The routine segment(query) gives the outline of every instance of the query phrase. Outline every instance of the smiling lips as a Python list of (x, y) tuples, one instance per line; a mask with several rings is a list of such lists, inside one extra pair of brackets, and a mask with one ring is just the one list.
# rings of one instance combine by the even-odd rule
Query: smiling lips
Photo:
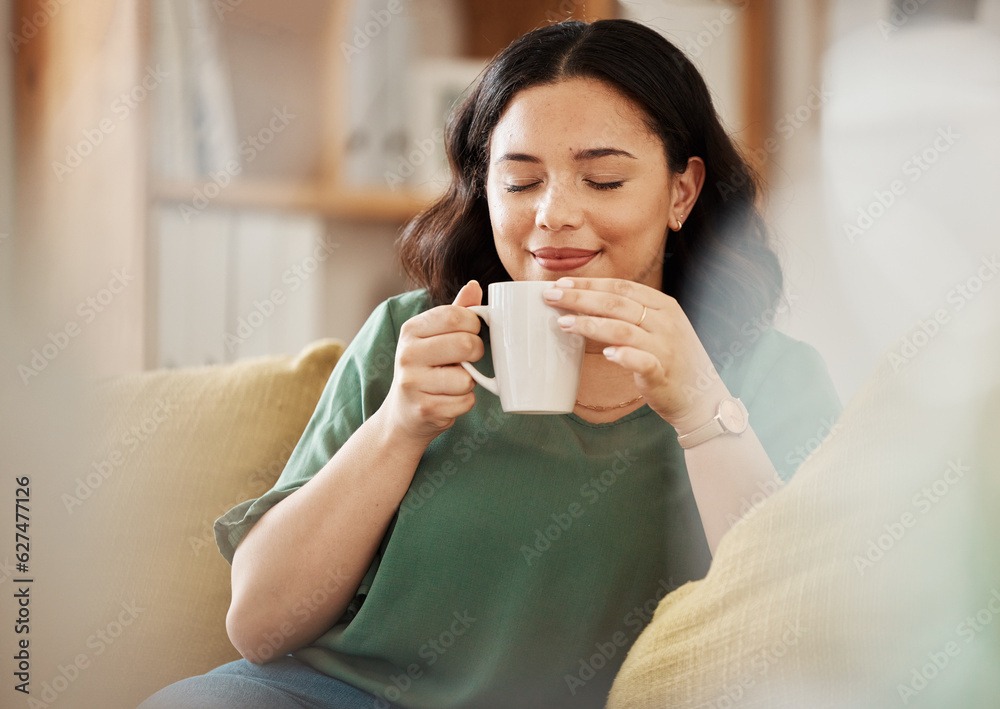
[(550, 271), (567, 271), (581, 268), (591, 261), (599, 252), (591, 250), (572, 248), (547, 248), (533, 250), (532, 254), (538, 264), (543, 268)]

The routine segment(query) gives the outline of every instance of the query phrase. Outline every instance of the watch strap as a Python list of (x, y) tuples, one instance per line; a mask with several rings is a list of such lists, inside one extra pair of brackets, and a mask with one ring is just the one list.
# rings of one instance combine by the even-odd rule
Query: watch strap
[(710, 421), (691, 432), (683, 435), (678, 436), (678, 442), (681, 447), (685, 449), (691, 448), (712, 439), (725, 432), (725, 429), (719, 419), (718, 413)]
[[(748, 424), (748, 414), (746, 408), (738, 398), (729, 397), (722, 400), (717, 408), (715, 416), (710, 421), (689, 433), (677, 437), (678, 443), (684, 449), (692, 448), (725, 433), (730, 432), (740, 436), (746, 429)], [(723, 406), (727, 403), (735, 403), (742, 415), (742, 424), (738, 430), (731, 430), (723, 421)]]

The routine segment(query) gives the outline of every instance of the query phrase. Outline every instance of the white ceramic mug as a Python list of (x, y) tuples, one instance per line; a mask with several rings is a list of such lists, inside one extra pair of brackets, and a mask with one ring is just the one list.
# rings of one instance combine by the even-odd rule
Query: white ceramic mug
[(503, 410), (508, 413), (537, 414), (559, 414), (572, 412), (575, 405), (584, 352), (584, 337), (563, 331), (556, 319), (567, 312), (548, 305), (541, 295), (554, 284), (548, 281), (513, 281), (489, 284), (488, 306), (473, 306), (469, 308), (483, 319), (490, 328), (491, 351), (496, 377), (485, 377), (468, 362), (461, 363), (478, 384), (499, 397)]

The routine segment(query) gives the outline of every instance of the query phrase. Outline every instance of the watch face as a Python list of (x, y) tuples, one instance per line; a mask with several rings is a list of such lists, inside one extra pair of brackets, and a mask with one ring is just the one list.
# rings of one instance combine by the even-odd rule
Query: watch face
[(738, 401), (731, 399), (727, 399), (720, 403), (719, 413), (721, 421), (726, 430), (738, 434), (743, 433), (747, 426), (747, 417), (743, 408)]

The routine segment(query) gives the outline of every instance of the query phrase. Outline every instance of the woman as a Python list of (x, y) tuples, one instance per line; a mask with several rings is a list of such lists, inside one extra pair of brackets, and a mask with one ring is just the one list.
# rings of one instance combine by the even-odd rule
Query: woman
[[(702, 79), (679, 51), (653, 31), (628, 21), (566, 22), (531, 32), (498, 55), (449, 125), (447, 144), (455, 178), (447, 194), (409, 226), (401, 241), (403, 262), (423, 289), (392, 298), (377, 309), (338, 366), (282, 476), (271, 491), (230, 511), (216, 523), (220, 548), (233, 565), (228, 634), (246, 659), (169, 687), (143, 706), (220, 706), (599, 707), (629, 647), (667, 591), (706, 574), (712, 547), (752, 501), (781, 485), (773, 460), (791, 474), (785, 459), (839, 409), (824, 367), (813, 350), (768, 329), (768, 313), (780, 291), (780, 271), (754, 206), (754, 180), (718, 122)], [(484, 357), (486, 334), (468, 306), (480, 303), (488, 282), (514, 279), (555, 280), (545, 299), (572, 313), (561, 326), (588, 338), (577, 408), (564, 416), (508, 416), (456, 363)], [(746, 399), (751, 423), (747, 424), (735, 395)], [(720, 407), (730, 429), (712, 423)]]

